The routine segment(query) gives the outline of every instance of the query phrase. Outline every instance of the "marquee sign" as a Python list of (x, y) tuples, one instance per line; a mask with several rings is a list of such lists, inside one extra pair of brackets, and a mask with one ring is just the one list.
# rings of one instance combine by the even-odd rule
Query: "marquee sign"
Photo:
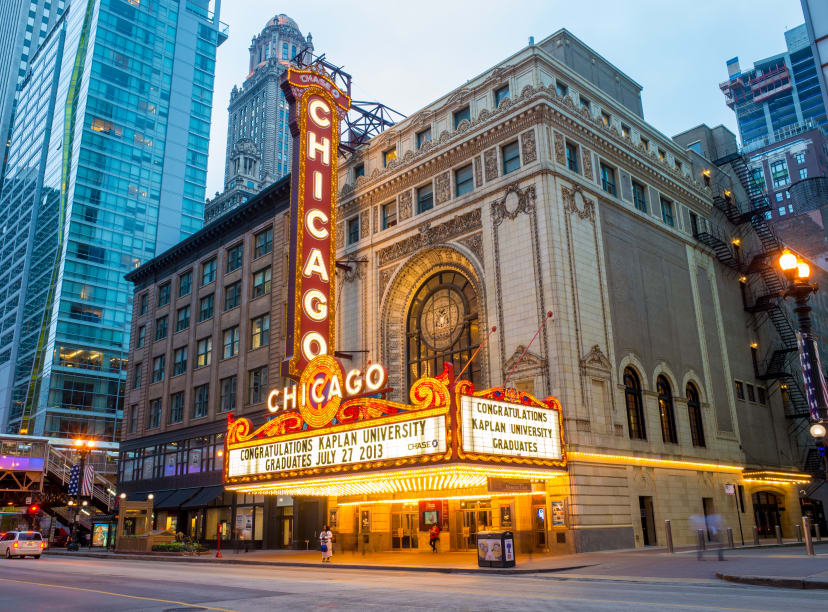
[(340, 111), (348, 112), (351, 99), (324, 75), (310, 70), (298, 70), (291, 67), (283, 74), (281, 86), (290, 106), (289, 123), (293, 140), (289, 270), (294, 271), (288, 282), (287, 320), (295, 323), (287, 329), (285, 358), (282, 364), (282, 375), (297, 380), (314, 357), (334, 353), (335, 306), (334, 297), (335, 244), (337, 193), (337, 175)]

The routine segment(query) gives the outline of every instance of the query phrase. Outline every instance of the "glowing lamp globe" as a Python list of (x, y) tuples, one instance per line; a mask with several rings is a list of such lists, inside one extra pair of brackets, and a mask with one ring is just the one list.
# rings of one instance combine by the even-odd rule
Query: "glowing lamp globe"
[(780, 267), (783, 271), (787, 271), (792, 270), (796, 268), (798, 263), (797, 258), (794, 254), (787, 250), (785, 250), (779, 259), (779, 263)]
[(797, 278), (801, 279), (805, 279), (809, 278), (810, 274), (810, 265), (804, 262), (799, 262), (797, 265)]
[(815, 438), (821, 438), (825, 437), (826, 433), (826, 427), (821, 423), (813, 423), (810, 427), (810, 434)]

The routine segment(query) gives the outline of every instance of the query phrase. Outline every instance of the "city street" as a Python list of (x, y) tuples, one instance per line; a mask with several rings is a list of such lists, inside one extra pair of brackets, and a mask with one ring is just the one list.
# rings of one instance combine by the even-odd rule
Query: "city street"
[[(41, 560), (0, 560), (0, 609), (7, 610), (231, 610), (407, 609), (496, 610), (762, 610), (824, 610), (824, 592), (734, 585), (707, 578), (612, 577), (592, 568), (564, 573), (507, 576), (352, 570), (321, 566), (317, 569), (156, 562), (45, 555)], [(698, 564), (703, 573), (718, 570), (719, 563), (712, 561)]]

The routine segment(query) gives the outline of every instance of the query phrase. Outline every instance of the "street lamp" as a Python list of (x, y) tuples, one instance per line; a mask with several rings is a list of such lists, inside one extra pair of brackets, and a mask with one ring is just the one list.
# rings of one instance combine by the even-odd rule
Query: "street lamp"
[[(86, 459), (89, 454), (96, 447), (96, 441), (91, 439), (84, 439), (78, 438), (73, 441), (73, 446), (80, 459), (79, 466), (78, 479), (74, 502), (70, 504), (74, 509), (70, 543), (67, 547), (68, 550), (79, 551), (79, 545), (77, 540), (78, 522), (81, 503), (80, 499), (82, 490), (85, 471), (85, 465)], [(88, 502), (84, 501), (82, 505), (86, 506)]]

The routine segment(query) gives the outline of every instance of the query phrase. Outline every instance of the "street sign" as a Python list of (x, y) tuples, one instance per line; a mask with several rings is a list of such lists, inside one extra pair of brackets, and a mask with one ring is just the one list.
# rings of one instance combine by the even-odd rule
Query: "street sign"
[(736, 492), (734, 484), (725, 484), (725, 493), (728, 495), (735, 495)]

